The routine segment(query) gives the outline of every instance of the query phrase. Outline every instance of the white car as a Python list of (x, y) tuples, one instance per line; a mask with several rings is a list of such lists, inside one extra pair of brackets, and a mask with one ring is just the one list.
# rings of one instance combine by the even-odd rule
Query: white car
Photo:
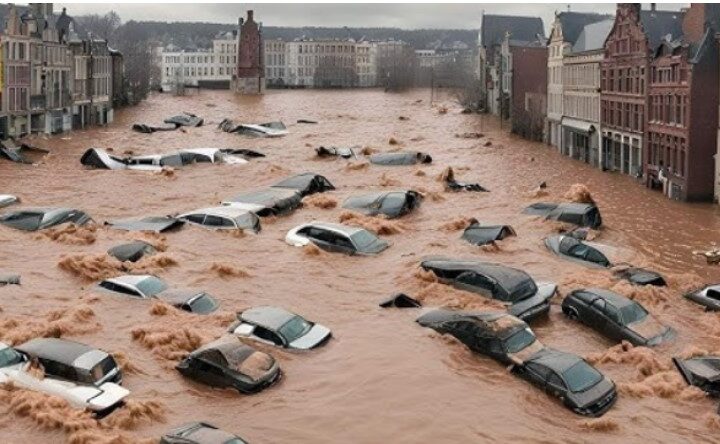
[(255, 213), (245, 208), (238, 206), (219, 206), (199, 209), (180, 214), (177, 218), (186, 222), (212, 229), (239, 229), (251, 231), (255, 233), (259, 232), (261, 228), (260, 219)]
[(315, 348), (325, 343), (331, 336), (331, 331), (325, 326), (311, 322), (298, 315), (278, 307), (262, 306), (246, 310), (237, 314), (238, 320), (230, 326), (229, 332), (235, 335), (286, 348), (300, 350), (305, 350)]
[(13, 195), (1, 194), (0, 195), (0, 208), (2, 208), (10, 205), (19, 201), (17, 197)]
[[(73, 407), (86, 409), (93, 412), (99, 416), (103, 416), (122, 404), (130, 392), (119, 385), (122, 380), (122, 372), (112, 356), (105, 352), (80, 343), (56, 338), (37, 338), (14, 348), (0, 342), (0, 383), (10, 382), (20, 387), (56, 396), (68, 401)], [(28, 371), (32, 360), (41, 365), (44, 371), (44, 377), (38, 378)]]
[(388, 248), (389, 244), (372, 233), (362, 228), (333, 223), (314, 221), (293, 228), (287, 234), (285, 240), (289, 245), (301, 247), (312, 243), (325, 250), (335, 252), (342, 252), (347, 254), (372, 255), (377, 254)]

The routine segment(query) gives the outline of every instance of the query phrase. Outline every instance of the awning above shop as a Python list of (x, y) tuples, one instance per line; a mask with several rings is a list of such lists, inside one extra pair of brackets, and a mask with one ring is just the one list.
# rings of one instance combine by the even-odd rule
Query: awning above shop
[(583, 132), (588, 134), (592, 133), (596, 131), (596, 127), (593, 123), (581, 120), (571, 118), (563, 117), (562, 120), (562, 126), (567, 127), (575, 131)]

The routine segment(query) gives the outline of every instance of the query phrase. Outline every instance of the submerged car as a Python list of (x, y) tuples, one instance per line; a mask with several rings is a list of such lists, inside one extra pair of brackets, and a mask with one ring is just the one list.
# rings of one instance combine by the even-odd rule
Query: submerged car
[(0, 208), (2, 208), (18, 202), (19, 201), (17, 197), (13, 195), (4, 194), (0, 194)]
[(358, 157), (357, 154), (362, 148), (358, 146), (352, 147), (327, 147), (321, 146), (315, 149), (315, 150), (318, 157), (340, 157), (345, 159), (356, 158)]
[(180, 167), (196, 163), (207, 163), (244, 164), (248, 163), (246, 158), (257, 157), (263, 157), (264, 155), (255, 151), (244, 149), (204, 148), (190, 148), (162, 154), (155, 154), (121, 157), (108, 154), (105, 150), (97, 148), (90, 148), (83, 155), (80, 160), (83, 165), (100, 169), (120, 170), (125, 169), (135, 170), (158, 171), (165, 167)]
[(636, 346), (655, 346), (672, 337), (673, 330), (657, 321), (642, 305), (635, 301), (608, 290), (593, 288), (575, 290), (569, 293), (562, 302), (562, 310), (568, 318), (578, 321), (592, 328), (607, 337), (615, 341), (621, 341), (626, 340)]
[(705, 307), (709, 311), (720, 311), (720, 284), (715, 284), (711, 285), (708, 285), (702, 288), (685, 294), (684, 297), (692, 301)]
[(261, 217), (283, 215), (291, 212), (300, 206), (302, 202), (302, 196), (300, 192), (294, 189), (288, 188), (269, 187), (267, 188), (243, 193), (221, 203), (227, 205), (251, 211)]
[(550, 308), (550, 299), (557, 293), (557, 286), (553, 283), (537, 283), (524, 271), (498, 264), (471, 260), (456, 260), (439, 258), (422, 261), (420, 265), (424, 270), (433, 272), (441, 282), (447, 283), (463, 290), (469, 291), (505, 303), (508, 307), (509, 313), (525, 321), (547, 314)]
[(587, 243), (573, 237), (564, 235), (554, 235), (545, 239), (544, 243), (548, 249), (559, 256), (587, 265), (607, 268), (611, 266), (610, 260), (597, 248)]
[(185, 222), (174, 217), (166, 216), (151, 216), (146, 218), (121, 220), (106, 222), (104, 224), (115, 229), (130, 231), (150, 231), (159, 233), (174, 230), (180, 228)]
[(674, 357), (673, 361), (680, 373), (688, 384), (699, 388), (712, 396), (716, 397), (720, 397), (720, 357), (716, 356), (701, 356), (685, 359)]
[(290, 177), (271, 186), (274, 188), (283, 188), (292, 189), (298, 191), (302, 197), (317, 193), (321, 193), (336, 189), (326, 177), (318, 174), (306, 172)]
[(599, 228), (602, 224), (602, 219), (598, 207), (593, 204), (575, 203), (534, 203), (525, 209), (522, 213), (526, 214), (543, 216), (547, 219), (593, 228)]
[(191, 289), (171, 289), (163, 280), (151, 275), (125, 275), (103, 280), (95, 288), (101, 291), (143, 299), (156, 298), (184, 311), (199, 314), (207, 314), (216, 310), (219, 304), (215, 299), (204, 291)]
[(248, 443), (238, 436), (222, 430), (206, 422), (196, 422), (183, 425), (164, 434), (160, 439), (160, 444), (246, 444)]
[(219, 207), (203, 208), (178, 215), (177, 218), (186, 222), (196, 225), (215, 230), (234, 229), (246, 230), (258, 233), (261, 229), (260, 218), (254, 213), (245, 209), (232, 206), (221, 206)]
[(231, 119), (224, 119), (218, 126), (218, 128), (226, 132), (258, 137), (279, 137), (287, 135), (288, 133), (286, 126), (280, 121), (257, 124), (235, 124)]
[(612, 269), (613, 274), (620, 279), (624, 279), (635, 285), (642, 285), (665, 286), (667, 281), (657, 272), (638, 267), (630, 266), (626, 264), (613, 264), (607, 256), (600, 249), (601, 245), (588, 243), (580, 240), (570, 235), (554, 235), (545, 239), (544, 243), (549, 250), (561, 257), (587, 266)]
[(129, 243), (118, 245), (109, 249), (106, 253), (122, 262), (136, 262), (142, 258), (156, 253), (158, 251), (152, 245), (146, 242), (137, 240)]
[(165, 119), (163, 123), (169, 124), (173, 124), (179, 126), (199, 127), (203, 125), (204, 120), (196, 115), (191, 113), (183, 112), (182, 114), (170, 117)]
[(512, 371), (551, 395), (561, 400), (566, 407), (581, 415), (595, 417), (601, 416), (609, 410), (617, 399), (617, 393), (615, 383), (578, 356), (549, 348), (545, 348), (527, 359), (523, 365), (515, 365)]
[(517, 236), (515, 231), (510, 225), (482, 225), (478, 222), (473, 222), (463, 232), (462, 238), (472, 244), (480, 246), (492, 243), (512, 236)]
[(432, 157), (428, 154), (420, 152), (404, 152), (377, 153), (370, 156), (370, 162), (374, 164), (392, 166), (403, 165), (428, 164), (432, 162)]
[(315, 221), (300, 225), (290, 230), (287, 234), (285, 240), (289, 245), (301, 247), (312, 243), (324, 250), (332, 252), (340, 252), (352, 255), (375, 255), (388, 248), (389, 244), (363, 228), (356, 227), (333, 223)]
[[(55, 338), (36, 338), (14, 348), (0, 343), (0, 382), (10, 382), (21, 387), (57, 396), (67, 401), (74, 407), (87, 409), (99, 416), (103, 416), (122, 405), (124, 399), (130, 392), (119, 385), (122, 381), (122, 372), (113, 357), (104, 351), (77, 342)], [(44, 377), (38, 377), (28, 370), (33, 364), (40, 364)]]
[(73, 223), (77, 225), (83, 225), (93, 220), (84, 212), (76, 209), (68, 208), (56, 208), (49, 207), (45, 208), (25, 208), (0, 215), (0, 223), (13, 228), (26, 231), (35, 231), (49, 228), (66, 223)]
[(238, 320), (230, 326), (229, 332), (238, 336), (250, 338), (262, 342), (291, 349), (304, 350), (315, 348), (325, 343), (331, 336), (331, 331), (325, 326), (311, 322), (300, 316), (278, 307), (262, 306), (246, 310), (237, 314)]
[(256, 393), (271, 385), (279, 379), (281, 373), (279, 365), (271, 355), (257, 350), (240, 342), (236, 339), (228, 340), (222, 338), (199, 348), (191, 353), (175, 367), (184, 376), (213, 387), (224, 388), (228, 387), (237, 389), (241, 393)]
[(343, 203), (343, 208), (351, 209), (360, 213), (371, 216), (383, 215), (389, 218), (395, 218), (400, 217), (412, 211), (419, 206), (422, 200), (422, 196), (417, 192), (410, 190), (404, 191), (393, 191), (374, 193), (350, 197)]
[(524, 321), (507, 313), (499, 312), (461, 311), (443, 309), (437, 309), (423, 315), (416, 320), (422, 326), (431, 328), (442, 334), (449, 334), (455, 337), (473, 351), (490, 357), (504, 364), (521, 364), (527, 359), (544, 348), (543, 344), (537, 339), (532, 331)]

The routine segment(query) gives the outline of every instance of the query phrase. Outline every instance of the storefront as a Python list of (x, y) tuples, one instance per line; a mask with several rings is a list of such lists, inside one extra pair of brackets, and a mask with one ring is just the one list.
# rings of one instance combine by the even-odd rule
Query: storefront
[(593, 166), (600, 166), (600, 147), (599, 134), (596, 127), (593, 123), (581, 120), (564, 117), (562, 120), (562, 139), (561, 152), (566, 155), (575, 159), (580, 160)]

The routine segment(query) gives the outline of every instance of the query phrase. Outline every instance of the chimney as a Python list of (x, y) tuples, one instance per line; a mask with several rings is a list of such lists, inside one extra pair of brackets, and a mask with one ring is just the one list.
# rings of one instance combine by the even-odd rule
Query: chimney
[(656, 3), (651, 3), (650, 6), (652, 12), (655, 12), (656, 10)]
[(253, 10), (248, 10), (247, 13), (248, 18), (247, 20), (248, 22), (252, 22), (253, 20)]

